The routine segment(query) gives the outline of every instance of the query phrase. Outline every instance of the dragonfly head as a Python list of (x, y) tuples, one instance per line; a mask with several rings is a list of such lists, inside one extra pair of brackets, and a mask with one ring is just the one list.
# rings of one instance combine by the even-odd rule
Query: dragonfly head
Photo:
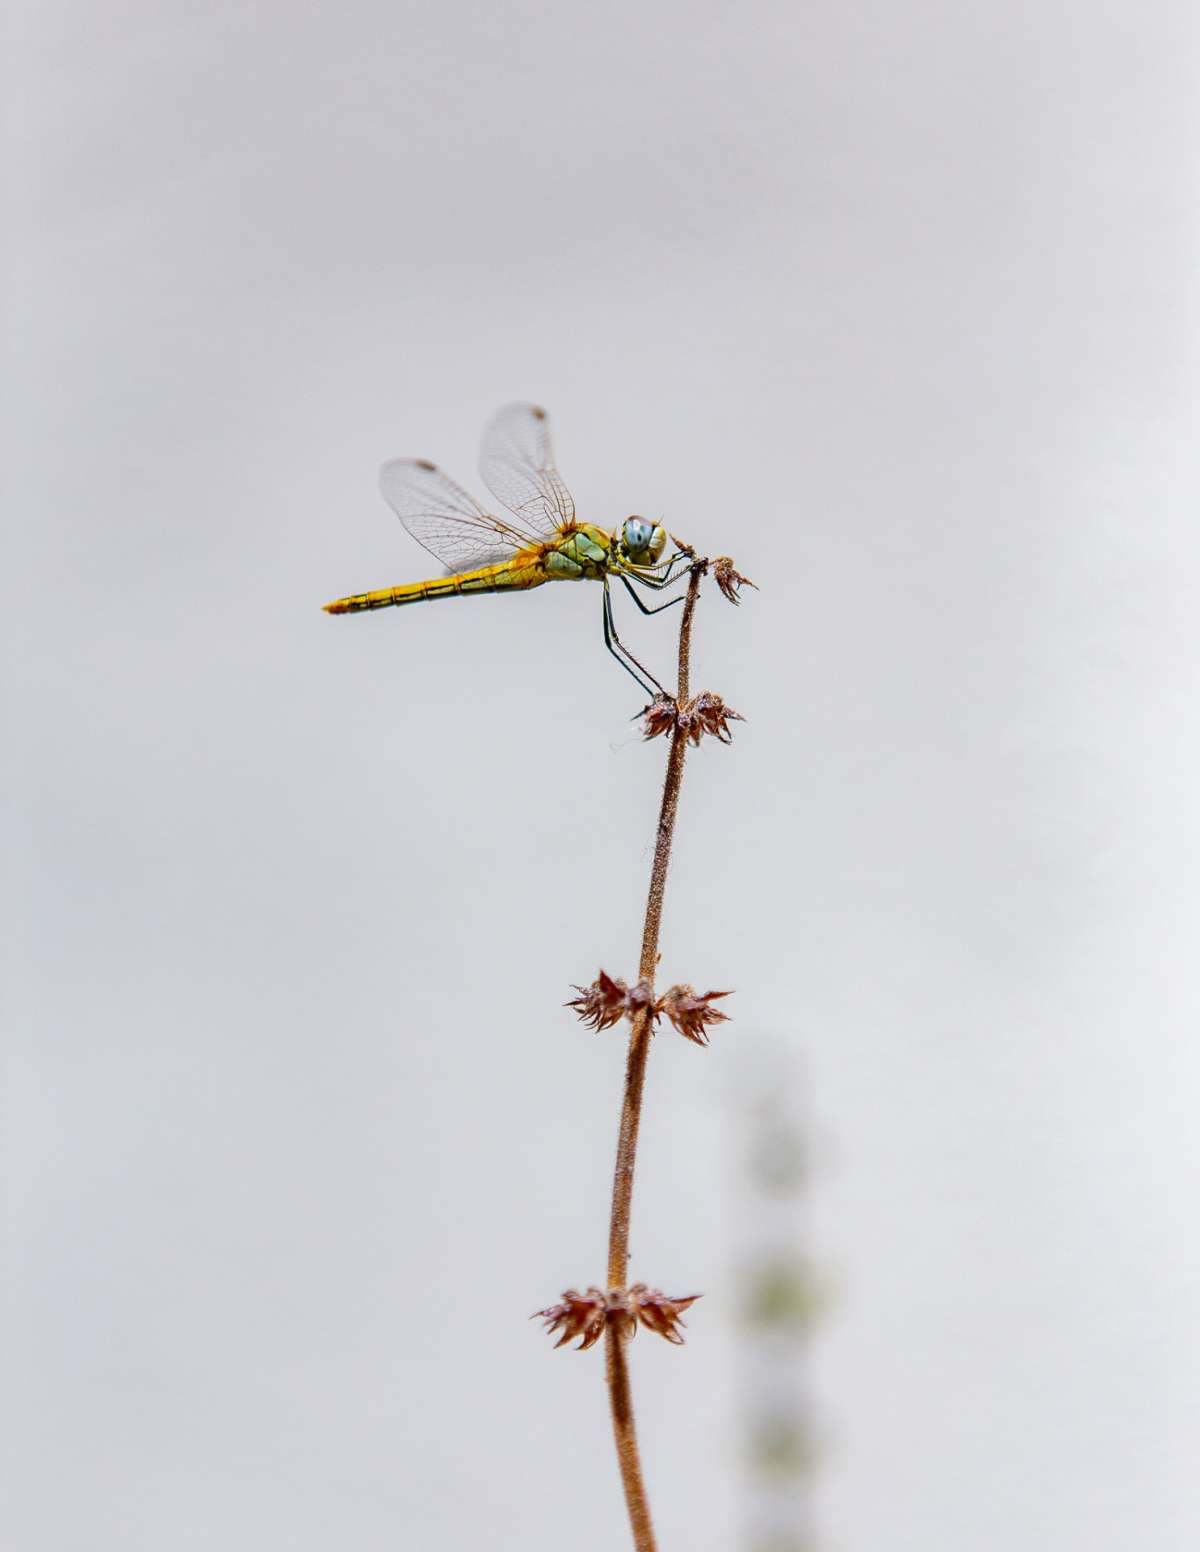
[(629, 516), (619, 530), (619, 546), (623, 556), (634, 564), (644, 566), (655, 565), (661, 556), (667, 542), (667, 534), (662, 526), (636, 516)]

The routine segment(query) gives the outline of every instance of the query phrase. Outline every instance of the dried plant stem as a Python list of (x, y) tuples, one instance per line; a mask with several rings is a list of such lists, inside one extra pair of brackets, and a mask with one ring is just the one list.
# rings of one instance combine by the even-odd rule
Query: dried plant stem
[[(629, 1046), (614, 1179), (609, 1241), (608, 1288), (624, 1288), (627, 1279), (630, 1211), (646, 1066), (652, 1032), (652, 1007), (645, 1004), (634, 1016)], [(639, 1459), (626, 1350), (629, 1333), (624, 1322), (610, 1322), (606, 1329), (606, 1370), (616, 1447), (635, 1547), (641, 1552), (653, 1552), (656, 1545)], [(679, 799), (687, 742), (686, 727), (677, 724), (671, 737), (646, 910), (638, 978), (653, 987), (667, 873)], [(688, 700), (691, 630), (700, 584), (707, 563), (698, 560), (693, 566), (681, 617), (678, 653), (677, 705), (682, 708)]]

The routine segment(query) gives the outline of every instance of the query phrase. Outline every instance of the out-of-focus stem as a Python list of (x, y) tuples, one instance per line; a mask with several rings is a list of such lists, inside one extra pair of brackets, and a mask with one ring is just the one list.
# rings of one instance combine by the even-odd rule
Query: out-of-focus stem
[[(608, 1289), (622, 1289), (626, 1286), (631, 1200), (646, 1067), (652, 1031), (652, 1006), (647, 1002), (635, 1014), (628, 1050), (624, 1094), (615, 1167), (610, 1226), (608, 1268)], [(606, 1328), (606, 1369), (616, 1446), (635, 1547), (641, 1552), (653, 1552), (656, 1545), (639, 1459), (627, 1360), (628, 1323), (610, 1320)], [(639, 979), (653, 987), (667, 873), (679, 801), (688, 731), (677, 723), (671, 737), (642, 938)], [(690, 641), (694, 611), (706, 562), (694, 562), (681, 617), (678, 653), (677, 705), (681, 710), (689, 698)]]

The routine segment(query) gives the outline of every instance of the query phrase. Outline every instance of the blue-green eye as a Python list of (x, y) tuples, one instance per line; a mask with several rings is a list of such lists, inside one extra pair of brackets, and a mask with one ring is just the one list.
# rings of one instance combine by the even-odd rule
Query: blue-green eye
[(630, 552), (635, 554), (644, 551), (650, 543), (653, 533), (653, 525), (641, 519), (635, 518), (630, 518), (625, 521), (623, 528), (625, 545)]

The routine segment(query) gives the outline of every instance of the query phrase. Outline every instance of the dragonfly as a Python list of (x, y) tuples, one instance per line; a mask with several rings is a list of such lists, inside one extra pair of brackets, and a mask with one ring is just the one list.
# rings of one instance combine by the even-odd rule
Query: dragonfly
[[(606, 648), (649, 695), (666, 694), (661, 684), (620, 641), (614, 622), (610, 583), (619, 579), (644, 615), (653, 615), (681, 600), (679, 595), (654, 607), (642, 602), (638, 588), (661, 593), (690, 573), (695, 553), (672, 537), (659, 522), (632, 515), (611, 530), (577, 520), (573, 498), (555, 466), (548, 415), (541, 407), (525, 403), (506, 406), (493, 417), (483, 436), (480, 463), (482, 479), (506, 516), (487, 511), (432, 463), (421, 459), (393, 459), (380, 470), (380, 490), (411, 536), (448, 570), (441, 577), (341, 597), (323, 606), (329, 614), (350, 614), (446, 598), (529, 590), (552, 581), (598, 580), (603, 588), (603, 629)], [(664, 559), (669, 537), (675, 550)]]

